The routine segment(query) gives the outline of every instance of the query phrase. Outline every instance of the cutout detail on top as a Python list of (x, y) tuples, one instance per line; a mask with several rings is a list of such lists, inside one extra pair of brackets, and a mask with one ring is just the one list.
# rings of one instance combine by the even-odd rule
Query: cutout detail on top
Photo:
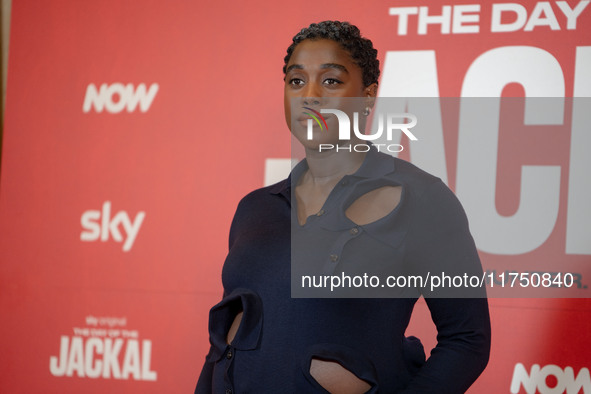
[(231, 344), (236, 335), (240, 325), (242, 318), (243, 314), (243, 310), (236, 315), (228, 332), (226, 340), (227, 344)]
[(399, 205), (402, 191), (402, 186), (385, 186), (369, 191), (358, 198), (347, 208), (345, 213), (347, 217), (357, 225), (365, 225), (376, 221), (388, 215)]
[(310, 368), (310, 374), (323, 388), (333, 394), (360, 394), (365, 393), (371, 389), (371, 385), (357, 376), (337, 362), (323, 360), (316, 358), (312, 358)]

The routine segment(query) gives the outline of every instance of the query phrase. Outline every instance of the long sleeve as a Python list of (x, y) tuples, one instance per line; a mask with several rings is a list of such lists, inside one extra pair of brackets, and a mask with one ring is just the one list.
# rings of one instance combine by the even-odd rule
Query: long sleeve
[[(205, 359), (205, 361), (200, 374), (198, 380), (195, 390), (195, 394), (210, 394), (213, 392), (212, 381), (214, 366), (215, 362), (210, 359), (213, 351), (213, 345), (210, 345), (210, 349), (208, 354)], [(236, 229), (239, 222), (240, 210), (241, 204), (239, 204), (234, 217), (230, 228), (228, 249), (231, 249), (234, 243), (236, 235)], [(211, 336), (211, 317), (210, 315), (209, 332)], [(225, 290), (221, 299), (225, 299), (226, 295)]]
[[(430, 357), (407, 387), (402, 393), (464, 393), (481, 373), (488, 363), (491, 339), (490, 319), (485, 289), (458, 288), (451, 286), (432, 289), (428, 287), (422, 291), (437, 329), (437, 345), (432, 351)], [(482, 277), (482, 268), (474, 242), (469, 232), (468, 222), (463, 209), (454, 194), (441, 181), (431, 185), (422, 197), (421, 212), (413, 222), (413, 233), (409, 240), (409, 255), (415, 268), (424, 277), (428, 275), (469, 276)]]
[(402, 393), (406, 394), (431, 393), (464, 393), (482, 372), (488, 363), (490, 348), (490, 324), (487, 300), (482, 298), (478, 299), (437, 299), (433, 298), (426, 300), (437, 328), (437, 345), (432, 351), (430, 356), (418, 373)]
[(208, 356), (206, 359), (200, 374), (195, 391), (195, 394), (212, 394), (212, 376), (213, 372), (214, 362), (210, 361)]

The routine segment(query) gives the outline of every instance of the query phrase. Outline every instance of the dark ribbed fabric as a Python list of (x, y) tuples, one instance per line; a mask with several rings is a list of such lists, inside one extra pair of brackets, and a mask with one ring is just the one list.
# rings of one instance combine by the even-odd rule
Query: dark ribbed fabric
[[(444, 296), (463, 297), (467, 294), (452, 290), (430, 292), (429, 288), (404, 291), (403, 298), (385, 298), (397, 293), (375, 293), (383, 298), (291, 298), (291, 258), (311, 257), (322, 272), (338, 273), (346, 269), (367, 269), (384, 274), (459, 274), (482, 275), (482, 270), (464, 212), (453, 193), (439, 180), (409, 163), (378, 152), (374, 148), (368, 153), (362, 166), (355, 174), (346, 176), (328, 198), (322, 215), (310, 217), (304, 227), (294, 223), (296, 236), (292, 238), (292, 181), (296, 182), (307, 168), (305, 160), (295, 168), (289, 178), (275, 185), (254, 191), (240, 201), (230, 231), (229, 251), (223, 270), (224, 298), (211, 310), (209, 327), (211, 347), (194, 393), (327, 393), (309, 374), (311, 358), (336, 361), (372, 386), (370, 393), (463, 393), (480, 374), (488, 362), (490, 343), (490, 322), (486, 298), (440, 298)], [(344, 209), (365, 192), (385, 185), (402, 185), (402, 199), (397, 208), (384, 219), (364, 226), (358, 226), (344, 218)], [(426, 362), (420, 341), (405, 334), (414, 304), (419, 295), (424, 295), (438, 331), (437, 345)], [(312, 238), (306, 231), (325, 231), (311, 256), (299, 251), (301, 239)], [(241, 310), (245, 313), (232, 345), (226, 345), (226, 335), (235, 316)], [(362, 267), (351, 265), (362, 256), (366, 259)], [(356, 293), (341, 293), (336, 296), (356, 297)], [(329, 256), (339, 253), (336, 265)], [(469, 296), (484, 294), (481, 289)], [(318, 297), (332, 296), (326, 292)]]

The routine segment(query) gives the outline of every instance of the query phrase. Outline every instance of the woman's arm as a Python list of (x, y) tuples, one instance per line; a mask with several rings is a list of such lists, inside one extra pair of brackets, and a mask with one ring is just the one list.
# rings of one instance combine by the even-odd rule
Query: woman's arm
[[(215, 362), (211, 360), (211, 356), (213, 349), (213, 345), (210, 345), (210, 349), (208, 355), (207, 355), (196, 385), (195, 394), (212, 394), (212, 376)], [(228, 250), (230, 250), (235, 242), (236, 232), (240, 219), (240, 215), (243, 198), (238, 206), (230, 228)], [(222, 297), (222, 301), (226, 296), (225, 290)], [(211, 325), (211, 320), (209, 324)]]
[(483, 298), (471, 299), (447, 299), (430, 298), (426, 300), (437, 328), (437, 346), (431, 351), (431, 355), (415, 377), (402, 393), (406, 394), (415, 393), (464, 393), (482, 372), (488, 363), (490, 350), (490, 324), (487, 300)]
[[(491, 331), (488, 305), (485, 288), (474, 288), (454, 287), (446, 284), (438, 288), (427, 288), (422, 291), (437, 329), (437, 344), (427, 361), (403, 393), (464, 393), (487, 366), (490, 352)], [(482, 268), (473, 239), (469, 231), (468, 222), (464, 211), (455, 195), (441, 181), (431, 184), (420, 199), (419, 210), (413, 218), (412, 228), (408, 240), (408, 256), (414, 269), (423, 276), (472, 276), (482, 277)]]
[[(212, 378), (214, 362), (210, 361), (208, 356), (206, 359), (200, 374), (195, 390), (195, 394), (212, 394)], [(211, 354), (211, 348), (210, 351)]]

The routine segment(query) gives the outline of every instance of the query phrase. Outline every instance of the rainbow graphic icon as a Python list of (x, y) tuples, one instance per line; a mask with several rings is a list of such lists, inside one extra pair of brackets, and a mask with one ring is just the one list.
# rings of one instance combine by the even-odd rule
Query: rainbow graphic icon
[[(304, 112), (304, 114), (309, 116), (316, 121), (316, 123), (320, 126), (321, 130), (322, 131), (323, 131), (325, 127), (327, 131), (328, 129), (325, 119), (318, 111), (308, 107), (302, 107), (305, 109), (311, 112)], [(308, 122), (308, 126), (307, 137), (310, 141), (312, 138), (312, 127), (311, 118)]]

